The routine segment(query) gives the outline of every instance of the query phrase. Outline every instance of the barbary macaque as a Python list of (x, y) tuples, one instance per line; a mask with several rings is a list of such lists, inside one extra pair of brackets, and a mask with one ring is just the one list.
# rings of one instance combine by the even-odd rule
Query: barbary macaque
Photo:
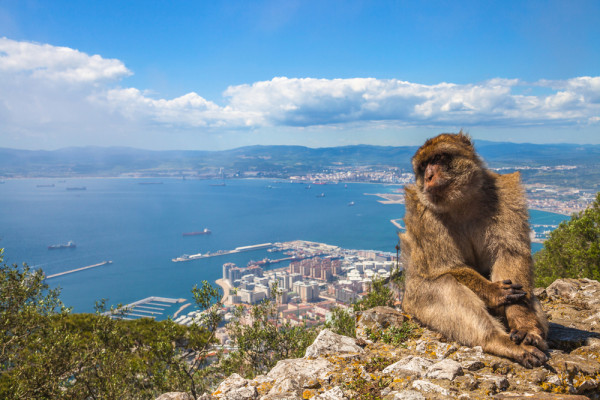
[(462, 132), (455, 134), (442, 134), (425, 142), (411, 159), (416, 182), (406, 187), (405, 233), (400, 235), (406, 278), (403, 309), (423, 324), (453, 340), (469, 346), (482, 346), (485, 352), (513, 359), (528, 368), (539, 366), (546, 362), (548, 324), (539, 302), (533, 294), (533, 277), (527, 207), (518, 172), (501, 175), (487, 169), (475, 150), (470, 138)]

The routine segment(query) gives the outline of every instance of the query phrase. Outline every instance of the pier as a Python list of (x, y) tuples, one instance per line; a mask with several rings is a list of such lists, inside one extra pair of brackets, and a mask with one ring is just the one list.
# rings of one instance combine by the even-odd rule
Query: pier
[(50, 279), (61, 276), (77, 272), (106, 265), (111, 264), (112, 264), (112, 261), (103, 261), (103, 262), (96, 264), (83, 267), (63, 272), (54, 274), (48, 276), (47, 275), (45, 279)]
[(226, 255), (255, 250), (273, 247), (273, 243), (264, 243), (255, 245), (245, 246), (238, 247), (233, 250), (220, 250), (214, 253), (208, 252), (204, 254), (200, 253), (192, 255), (183, 255), (179, 257), (172, 259), (172, 262), (177, 262), (190, 261), (198, 259), (207, 258)]

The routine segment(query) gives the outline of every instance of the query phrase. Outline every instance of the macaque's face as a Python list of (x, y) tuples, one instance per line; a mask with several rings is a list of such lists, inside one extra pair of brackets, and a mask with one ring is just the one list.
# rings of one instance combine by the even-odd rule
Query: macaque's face
[(471, 142), (465, 137), (461, 135), (448, 135), (439, 136), (425, 143), (416, 153), (412, 161), (417, 185), (422, 197), (432, 206), (444, 208), (451, 205), (456, 206), (456, 202), (465, 197), (466, 193), (476, 188), (478, 184), (482, 169), (480, 160), (475, 153)]

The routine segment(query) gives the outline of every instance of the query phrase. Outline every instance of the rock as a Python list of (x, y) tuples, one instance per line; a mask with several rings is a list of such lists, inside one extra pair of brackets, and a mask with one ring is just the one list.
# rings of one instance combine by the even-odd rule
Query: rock
[(406, 316), (393, 308), (389, 307), (379, 306), (371, 309), (356, 313), (356, 334), (359, 339), (367, 339), (367, 335), (366, 333), (367, 329), (374, 330), (384, 330), (391, 326), (399, 326), (406, 320)]
[(254, 399), (258, 394), (256, 388), (253, 386), (248, 386), (249, 381), (243, 378), (238, 374), (234, 373), (220, 384), (217, 389), (213, 394), (214, 397), (225, 400), (233, 400)]
[(423, 392), (428, 393), (438, 393), (444, 396), (450, 396), (450, 391), (440, 386), (428, 381), (424, 380), (417, 380), (413, 382), (412, 387)]
[(398, 374), (411, 375), (419, 377), (423, 377), (427, 372), (428, 368), (433, 364), (433, 361), (421, 357), (413, 356), (409, 356), (385, 368), (382, 372), (384, 374)]
[[(320, 358), (312, 360), (303, 358), (279, 361), (276, 365), (266, 376), (276, 382), (282, 382), (287, 378), (292, 377), (293, 381), (296, 386), (293, 390), (299, 390), (303, 388), (315, 387), (328, 379), (328, 376), (333, 368), (333, 364), (326, 359)], [(281, 386), (276, 383), (272, 390), (271, 388), (270, 394), (274, 393), (273, 390), (282, 392)], [(287, 385), (292, 384), (289, 381)]]
[(480, 378), (484, 381), (483, 385), (487, 385), (492, 388), (493, 392), (499, 391), (503, 391), (509, 388), (509, 382), (507, 378), (503, 376), (491, 375), (485, 375)]
[(274, 395), (286, 395), (286, 396), (299, 394), (301, 391), (301, 386), (299, 382), (291, 377), (283, 377), (283, 379), (278, 380), (276, 384), (272, 388), (269, 392), (269, 395), (273, 396)]
[(458, 376), (464, 374), (461, 365), (457, 362), (453, 360), (449, 359), (445, 359), (430, 366), (426, 373), (426, 377), (432, 379), (442, 379), (453, 380)]
[(331, 355), (343, 356), (344, 355), (355, 355), (364, 353), (364, 349), (356, 344), (354, 339), (346, 336), (339, 335), (328, 329), (324, 329), (319, 334), (313, 343), (306, 349), (305, 358), (315, 358), (320, 356)]
[(344, 395), (343, 391), (341, 390), (339, 386), (335, 386), (335, 387), (313, 398), (315, 400), (348, 400)]
[(426, 399), (424, 395), (417, 391), (413, 390), (403, 390), (405, 391), (395, 393), (393, 399), (394, 400), (424, 400)]
[(469, 371), (476, 371), (481, 369), (485, 367), (485, 364), (479, 360), (473, 360), (471, 361), (467, 361), (462, 364), (463, 368)]
[(515, 400), (521, 400), (525, 399), (528, 400), (589, 400), (590, 398), (586, 396), (574, 395), (561, 394), (545, 393), (531, 393), (526, 395), (514, 393), (503, 393), (495, 396), (494, 395), (494, 399)]
[[(368, 396), (390, 400), (399, 399), (412, 400), (457, 398), (464, 399), (487, 399), (574, 400), (585, 399), (600, 400), (600, 282), (584, 279), (565, 279), (556, 281), (546, 289), (537, 289), (543, 308), (550, 320), (548, 362), (543, 366), (528, 370), (512, 360), (485, 353), (480, 346), (471, 348), (449, 340), (425, 328), (419, 331), (419, 337), (407, 339), (403, 344), (395, 346), (381, 342), (361, 341), (358, 346), (355, 339), (338, 335), (326, 329), (321, 332), (303, 358), (280, 361), (266, 374), (248, 381), (235, 373), (227, 378), (209, 398), (229, 400), (237, 399), (286, 400), (298, 399), (333, 400), (359, 399)], [(403, 323), (406, 316), (390, 308), (380, 307), (360, 313), (357, 319), (362, 328), (379, 329)], [(160, 400), (188, 400), (185, 393), (167, 393)]]
[(189, 394), (185, 392), (168, 392), (170, 393), (165, 393), (155, 399), (156, 400), (193, 400), (193, 397)]

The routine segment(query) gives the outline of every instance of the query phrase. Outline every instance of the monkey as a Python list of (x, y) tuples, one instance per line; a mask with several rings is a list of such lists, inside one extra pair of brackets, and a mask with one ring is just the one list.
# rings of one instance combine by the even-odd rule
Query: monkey
[(546, 361), (548, 323), (538, 300), (533, 294), (533, 264), (531, 255), (527, 207), (519, 172), (501, 175), (489, 170), (476, 152), (470, 137), (461, 130), (458, 134), (441, 134), (426, 141), (411, 159), (416, 183), (405, 186), (405, 232), (400, 234), (402, 256), (405, 272), (405, 290), (402, 303), (403, 310), (426, 326), (461, 344), (469, 346), (481, 346), (485, 352), (515, 360), (527, 368), (542, 366)]

